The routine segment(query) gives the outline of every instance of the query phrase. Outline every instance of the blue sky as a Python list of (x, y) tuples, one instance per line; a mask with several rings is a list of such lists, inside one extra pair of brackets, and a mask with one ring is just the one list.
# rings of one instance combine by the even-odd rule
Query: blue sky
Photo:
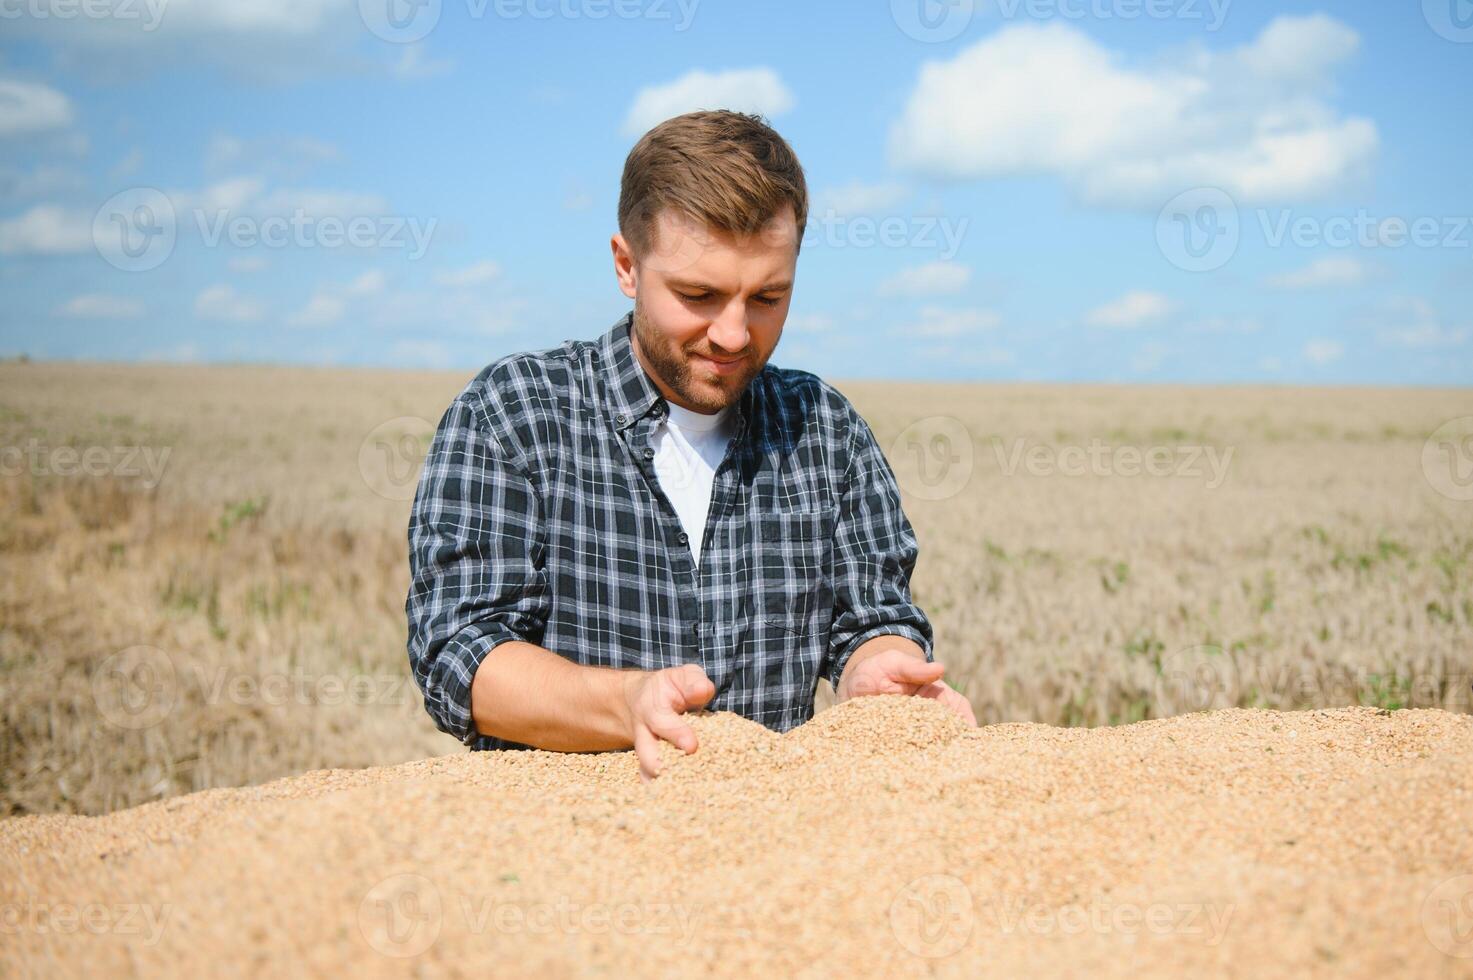
[(504, 353), (596, 336), (627, 309), (609, 258), (622, 160), (641, 131), (667, 115), (716, 105), (764, 113), (803, 159), (812, 201), (791, 316), (773, 362), (839, 378), (1450, 384), (1473, 382), (1473, 6), (1466, 0), (1271, 3), (1242, 0), (877, 0), (840, 4), (700, 0), (0, 0), (0, 354), (111, 360), (255, 361), (476, 368)]

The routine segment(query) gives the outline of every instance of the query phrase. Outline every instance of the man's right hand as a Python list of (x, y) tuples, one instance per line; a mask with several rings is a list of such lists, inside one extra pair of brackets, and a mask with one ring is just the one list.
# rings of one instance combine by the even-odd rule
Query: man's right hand
[(624, 692), (629, 711), (630, 734), (639, 763), (641, 780), (648, 782), (660, 771), (659, 745), (660, 740), (668, 741), (687, 754), (694, 752), (698, 744), (694, 730), (680, 717), (686, 712), (702, 707), (715, 696), (715, 687), (701, 667), (693, 663), (651, 672), (631, 672), (625, 682)]

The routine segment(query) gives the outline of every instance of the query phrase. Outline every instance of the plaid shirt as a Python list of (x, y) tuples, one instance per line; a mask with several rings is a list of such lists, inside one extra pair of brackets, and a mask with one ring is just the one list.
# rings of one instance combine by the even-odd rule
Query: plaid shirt
[(696, 662), (717, 689), (709, 709), (735, 712), (781, 732), (810, 719), (819, 675), (837, 684), (848, 658), (861, 643), (886, 633), (909, 637), (932, 659), (932, 624), (911, 598), (909, 580), (919, 551), (890, 468), (865, 421), (836, 389), (811, 373), (766, 365), (741, 394), (734, 440), (716, 474), (699, 567), (654, 468), (653, 433), (668, 405), (631, 350), (632, 311), (595, 341), (570, 340), (555, 348), (509, 355), (490, 364), (455, 398), (441, 420), (425, 461), (408, 528), (411, 581), (406, 603), (409, 661), (437, 727), (477, 749), (526, 747), (476, 732), (469, 700), (477, 665), (505, 640), (534, 642), (580, 664), (653, 670)]

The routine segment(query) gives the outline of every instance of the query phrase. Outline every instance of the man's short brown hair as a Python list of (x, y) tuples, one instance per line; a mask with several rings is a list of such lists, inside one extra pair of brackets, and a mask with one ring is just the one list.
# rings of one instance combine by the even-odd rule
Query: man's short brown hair
[(808, 201), (803, 169), (790, 145), (759, 115), (723, 110), (702, 110), (670, 118), (645, 133), (628, 154), (622, 176), (618, 213), (619, 227), (637, 262), (654, 246), (656, 216), (668, 208), (702, 225), (744, 237), (761, 232), (763, 226), (791, 204), (795, 216), (799, 249), (806, 224)]

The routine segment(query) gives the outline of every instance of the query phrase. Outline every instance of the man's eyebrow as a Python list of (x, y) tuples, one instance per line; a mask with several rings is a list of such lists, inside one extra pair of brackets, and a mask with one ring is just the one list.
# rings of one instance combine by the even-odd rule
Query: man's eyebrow
[[(703, 282), (670, 278), (667, 278), (667, 283), (672, 286), (713, 293), (724, 293), (725, 291)], [(757, 289), (756, 292), (764, 292), (781, 291), (789, 289), (792, 284), (791, 280), (785, 279), (767, 283)]]

